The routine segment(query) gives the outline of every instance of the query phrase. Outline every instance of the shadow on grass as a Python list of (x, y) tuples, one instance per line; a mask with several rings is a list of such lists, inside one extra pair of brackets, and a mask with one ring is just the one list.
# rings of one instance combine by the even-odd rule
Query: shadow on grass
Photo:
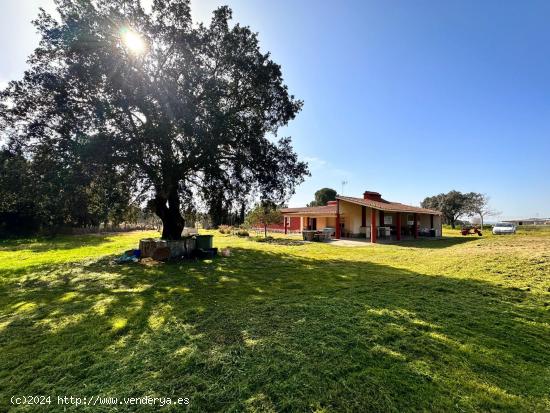
[(54, 250), (65, 250), (74, 249), (83, 246), (90, 246), (103, 245), (111, 241), (114, 233), (103, 233), (101, 234), (69, 235), (55, 236), (50, 237), (18, 238), (0, 240), (0, 251), (5, 250), (15, 251), (23, 249), (38, 253)]
[[(190, 411), (306, 411), (325, 409), (339, 411), (434, 411), (541, 410), (548, 406), (550, 351), (548, 347), (548, 313), (535, 305), (529, 292), (506, 289), (475, 281), (429, 276), (377, 264), (336, 259), (312, 260), (284, 254), (235, 248), (233, 257), (206, 262), (185, 262), (148, 267), (139, 265), (113, 266), (106, 259), (84, 267), (60, 268), (56, 275), (45, 279), (33, 272), (16, 283), (0, 285), (0, 406), (14, 394), (97, 394), (122, 397), (150, 395), (191, 398)], [(132, 406), (125, 411), (154, 411), (158, 409)]]
[(437, 249), (446, 248), (467, 243), (474, 241), (478, 241), (482, 238), (478, 236), (475, 237), (471, 236), (445, 236), (439, 239), (427, 238), (420, 238), (416, 240), (408, 240), (390, 243), (388, 244), (410, 248), (424, 248)]
[(289, 238), (276, 238), (270, 237), (266, 238), (262, 237), (253, 237), (250, 241), (275, 245), (290, 246), (299, 246), (304, 245), (307, 243), (305, 241)]

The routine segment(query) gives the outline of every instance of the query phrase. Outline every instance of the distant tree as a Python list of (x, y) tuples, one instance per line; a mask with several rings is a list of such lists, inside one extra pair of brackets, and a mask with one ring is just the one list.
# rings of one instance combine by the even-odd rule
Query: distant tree
[(53, 232), (62, 227), (98, 227), (100, 223), (110, 222), (117, 225), (124, 220), (124, 216), (131, 203), (126, 177), (114, 168), (102, 162), (98, 163), (90, 160), (100, 156), (92, 148), (85, 145), (74, 146), (72, 156), (62, 156), (61, 151), (44, 146), (35, 152), (33, 157), (28, 158), (16, 148), (0, 150), (0, 225), (4, 233), (11, 234), (38, 232), (39, 230)]
[(264, 201), (251, 210), (248, 214), (246, 218), (246, 223), (252, 227), (263, 226), (264, 228), (264, 235), (267, 239), (267, 226), (271, 224), (278, 224), (282, 222), (283, 216), (280, 210), (272, 202), (268, 202)]
[(130, 203), (130, 193), (131, 183), (128, 176), (118, 169), (107, 157), (103, 157), (104, 152), (94, 143), (85, 140), (80, 143), (75, 143), (68, 152), (55, 147), (39, 146), (29, 162), (28, 174), (33, 178), (33, 192), (36, 202), (37, 212), (40, 216), (42, 229), (53, 230), (64, 226), (81, 227), (98, 227), (100, 223), (112, 223), (116, 225), (123, 221), (123, 216)]
[(486, 194), (472, 192), (465, 194), (466, 200), (466, 210), (468, 216), (478, 215), (481, 226), (483, 228), (485, 218), (491, 216), (495, 216), (501, 213), (489, 207), (489, 202), (490, 198)]
[(245, 220), (246, 216), (246, 213), (247, 203), (245, 199), (241, 199), (239, 203), (238, 204), (238, 222), (239, 224), (243, 224)]
[(0, 234), (5, 235), (31, 233), (37, 231), (40, 225), (40, 219), (37, 213), (36, 195), (34, 188), (34, 181), (29, 173), (30, 163), (22, 154), (5, 149), (0, 151)]
[(457, 221), (459, 217), (468, 213), (468, 199), (466, 195), (456, 190), (452, 190), (446, 194), (442, 193), (438, 195), (426, 198), (420, 203), (423, 208), (433, 209), (441, 212), (446, 223), (451, 225), (452, 228), (455, 228)]
[[(300, 111), (303, 103), (290, 94), (283, 80), (281, 67), (260, 49), (258, 35), (247, 27), (229, 24), (233, 14), (227, 6), (216, 9), (209, 26), (192, 22), (189, 0), (153, 0), (150, 13), (145, 11), (140, 0), (63, 0), (57, 2), (58, 19), (42, 10), (35, 23), (42, 40), (28, 61), (30, 66), (22, 80), (10, 82), (6, 90), (0, 93), (0, 130), (30, 159), (42, 153), (41, 162), (47, 163), (49, 158), (64, 159), (80, 159), (77, 152), (84, 144), (97, 141), (113, 168), (125, 178), (127, 194), (137, 191), (149, 194), (149, 205), (163, 222), (162, 238), (179, 239), (185, 223), (183, 216), (184, 204), (215, 182), (229, 199), (248, 188), (256, 188), (263, 198), (282, 200), (288, 197), (308, 173), (307, 165), (299, 161), (288, 137), (274, 142), (270, 139)], [(65, 209), (80, 210), (79, 203), (87, 198), (80, 192), (79, 198), (61, 206)], [(61, 170), (71, 168), (74, 163), (67, 163)]]
[(225, 225), (229, 224), (228, 220), (229, 218), (231, 206), (231, 201), (227, 197), (225, 193), (222, 188), (213, 185), (211, 189), (208, 190), (206, 197), (207, 207), (211, 225), (216, 228), (220, 225), (225, 224)]
[(315, 192), (314, 196), (315, 200), (311, 202), (307, 205), (311, 207), (316, 206), (323, 206), (327, 205), (328, 201), (332, 201), (337, 199), (336, 198), (337, 193), (334, 189), (328, 188), (323, 188)]
[(138, 224), (143, 214), (142, 210), (138, 206), (134, 204), (131, 204), (127, 207), (126, 207), (123, 213), (122, 217), (117, 217), (117, 219), (121, 219), (120, 223), (121, 222), (132, 224)]

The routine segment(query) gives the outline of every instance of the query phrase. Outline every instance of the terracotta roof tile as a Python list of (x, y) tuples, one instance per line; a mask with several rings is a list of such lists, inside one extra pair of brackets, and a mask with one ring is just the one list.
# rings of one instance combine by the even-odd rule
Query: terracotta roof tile
[[(437, 215), (441, 215), (442, 214), (438, 211), (407, 205), (400, 203), (387, 201), (383, 199), (381, 201), (352, 197), (338, 196), (337, 199), (373, 208), (384, 211), (391, 212), (418, 213)], [(326, 205), (328, 206), (309, 207), (287, 208), (281, 209), (282, 214), (293, 215), (307, 214), (310, 215), (336, 215), (337, 210), (335, 205)]]
[(337, 199), (350, 202), (361, 205), (363, 205), (384, 211), (393, 212), (421, 213), (428, 214), (437, 215), (441, 215), (441, 212), (424, 208), (407, 205), (400, 203), (387, 201), (383, 200), (381, 201), (376, 201), (368, 199), (358, 198), (352, 197), (338, 196)]

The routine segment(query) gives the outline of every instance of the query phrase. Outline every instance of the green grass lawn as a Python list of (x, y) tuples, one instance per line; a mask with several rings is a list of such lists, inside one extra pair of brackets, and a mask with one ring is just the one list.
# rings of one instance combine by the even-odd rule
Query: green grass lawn
[[(447, 239), (387, 245), (367, 245), (358, 248), (321, 244), (260, 243), (216, 233), (215, 247), (231, 246), (233, 256), (212, 261), (143, 265), (139, 264), (113, 265), (112, 258), (151, 233), (134, 233), (0, 242), (0, 411), (62, 411), (61, 406), (9, 406), (12, 395), (90, 396), (139, 397), (144, 395), (191, 398), (187, 411), (301, 411), (401, 412), (406, 411), (466, 412), (473, 411), (550, 411), (550, 232), (521, 232), (514, 236), (459, 237), (457, 231), (447, 231)], [(67, 406), (68, 411), (113, 411), (113, 407)], [(159, 407), (117, 406), (118, 411), (157, 411)], [(162, 411), (182, 411), (181, 407), (167, 407)]]

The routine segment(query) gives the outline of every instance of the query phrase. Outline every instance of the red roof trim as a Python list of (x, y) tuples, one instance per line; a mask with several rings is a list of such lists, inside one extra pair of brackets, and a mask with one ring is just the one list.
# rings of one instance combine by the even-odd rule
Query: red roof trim
[(336, 205), (329, 205), (325, 206), (311, 207), (287, 208), (281, 209), (282, 214), (301, 214), (305, 213), (312, 214), (317, 214), (332, 215), (336, 216)]

